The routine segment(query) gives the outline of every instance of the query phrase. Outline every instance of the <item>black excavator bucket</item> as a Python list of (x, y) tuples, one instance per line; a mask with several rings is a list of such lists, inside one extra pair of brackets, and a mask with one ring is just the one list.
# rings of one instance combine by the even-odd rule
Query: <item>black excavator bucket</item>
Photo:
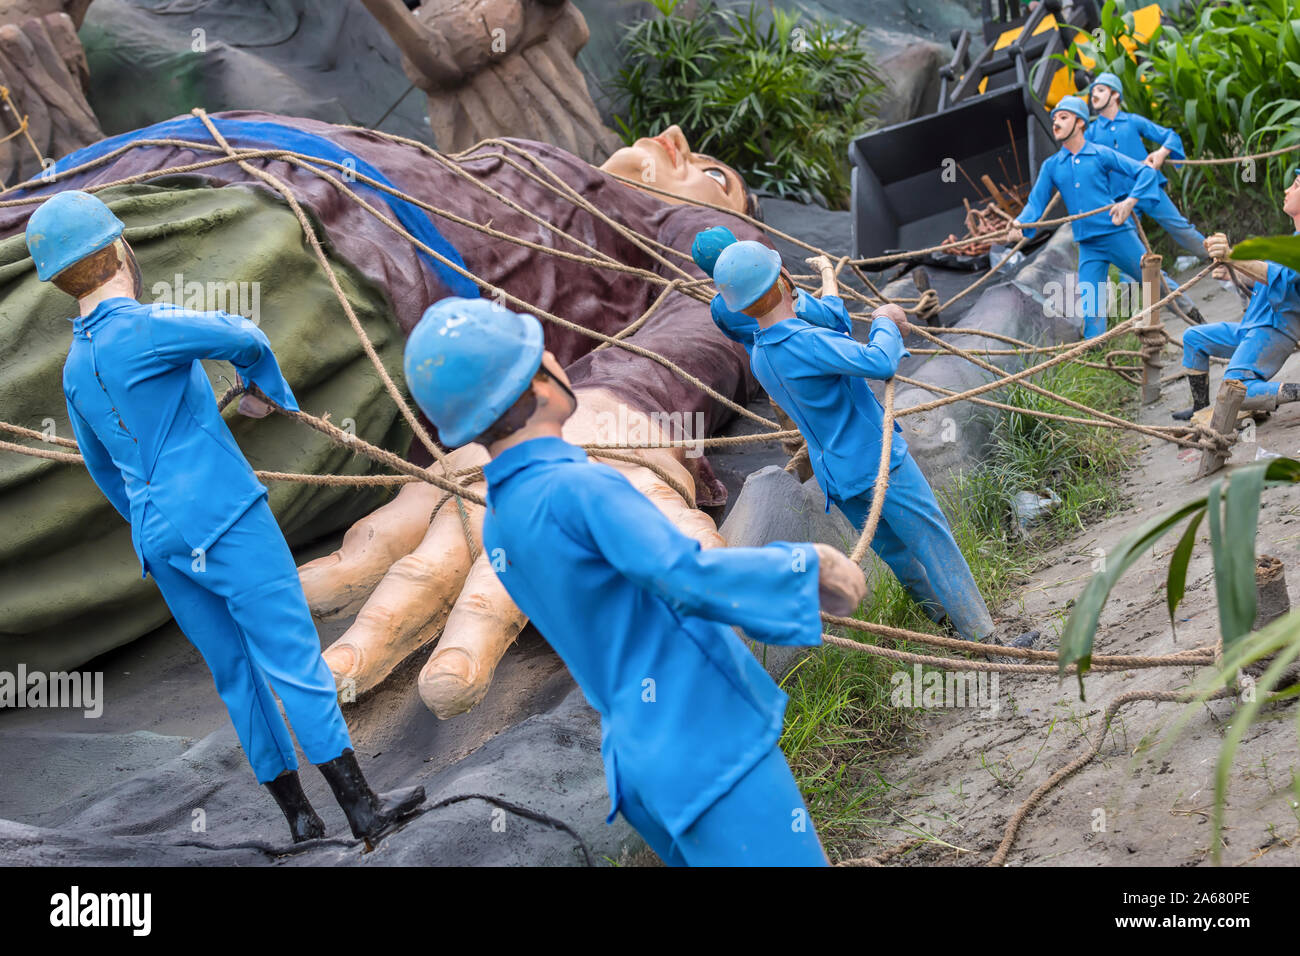
[(853, 229), (855, 256), (868, 257), (904, 249), (916, 249), (938, 245), (950, 234), (965, 234), (966, 203), (983, 204), (990, 198), (981, 176), (1002, 184), (1031, 183), (1039, 165), (1054, 149), (1045, 111), (1040, 108), (1041, 118), (1025, 107), (1023, 87), (1014, 86), (975, 96), (948, 110), (869, 133), (851, 144)]
[[(1077, 31), (1096, 24), (1097, 12), (1091, 0), (1063, 6), (1061, 0), (1045, 0), (1021, 17), (1021, 4), (1005, 0), (995, 9), (985, 0), (985, 35), (992, 38), (975, 63), (969, 63), (970, 35), (966, 30), (953, 33), (954, 59), (941, 70), (941, 87), (937, 112), (859, 136), (849, 145), (855, 256), (866, 257), (938, 245), (951, 235), (965, 236), (968, 206), (981, 206), (996, 198), (1002, 208), (1017, 212), (1043, 161), (1055, 150), (1048, 111), (1043, 104), (1068, 81), (1053, 56), (1064, 51)], [(1006, 43), (999, 38), (1017, 28), (1020, 32)]]

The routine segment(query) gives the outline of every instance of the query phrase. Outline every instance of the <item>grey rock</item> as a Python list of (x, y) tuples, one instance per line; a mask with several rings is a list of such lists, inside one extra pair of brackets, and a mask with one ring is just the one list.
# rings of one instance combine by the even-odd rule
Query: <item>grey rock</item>
[[(763, 197), (761, 203), (765, 224), (796, 237), (831, 254), (845, 255), (852, 250), (852, 212), (829, 210), (821, 206), (772, 197)], [(783, 257), (786, 266), (796, 273), (809, 272), (803, 261), (814, 253), (779, 237), (771, 236), (774, 244)]]
[[(780, 466), (767, 466), (748, 477), (720, 531), (730, 546), (760, 546), (775, 541), (824, 543), (848, 552), (856, 541), (857, 535), (847, 518), (835, 507), (827, 514), (825, 497), (814, 479), (802, 484)], [(750, 641), (750, 647), (772, 677), (779, 681), (808, 649), (802, 647), (767, 645)]]
[(824, 496), (814, 479), (802, 484), (780, 466), (767, 466), (749, 476), (720, 531), (730, 546), (760, 546), (774, 541), (813, 542), (844, 548), (851, 547), (857, 537), (848, 521), (836, 508), (826, 513)]
[[(1064, 283), (1075, 268), (1076, 247), (1069, 229), (1060, 229), (1010, 280), (985, 286), (972, 306), (954, 328), (974, 328), (1003, 334), (1036, 344), (1078, 341), (1080, 329), (1073, 322), (1050, 314), (1047, 305), (1048, 283)], [(911, 453), (936, 489), (947, 486), (958, 473), (979, 463), (998, 411), (968, 400), (903, 417), (903, 425)], [(909, 377), (958, 392), (992, 381), (993, 374), (958, 356), (936, 355), (900, 370)], [(902, 385), (896, 391), (896, 408), (902, 411), (944, 396), (939, 390)], [(1000, 344), (980, 335), (945, 335), (947, 343), (966, 350), (986, 349)], [(1017, 356), (988, 356), (983, 361), (1011, 372), (1024, 366)], [(993, 402), (1006, 396), (996, 389), (986, 395)]]
[(887, 85), (879, 106), (879, 118), (881, 126), (888, 126), (932, 113), (937, 109), (940, 83), (939, 69), (951, 59), (951, 50), (936, 43), (921, 41), (912, 43), (881, 61), (876, 70)]

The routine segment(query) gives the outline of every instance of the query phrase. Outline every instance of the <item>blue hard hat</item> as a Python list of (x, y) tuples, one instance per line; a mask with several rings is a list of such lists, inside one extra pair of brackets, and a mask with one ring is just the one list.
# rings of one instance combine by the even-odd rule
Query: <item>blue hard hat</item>
[(736, 236), (724, 226), (713, 226), (698, 233), (693, 242), (691, 250), (692, 258), (702, 271), (712, 278), (718, 257), (725, 248), (738, 241)]
[(1099, 85), (1107, 87), (1119, 93), (1123, 92), (1122, 84), (1117, 75), (1111, 72), (1103, 72), (1096, 77), (1093, 82), (1093, 86)]
[(437, 428), (442, 442), (449, 447), (464, 445), (488, 429), (527, 390), (542, 361), (544, 350), (542, 323), (532, 314), (518, 314), (487, 299), (448, 297), (428, 307), (407, 341), (404, 359), (405, 378), (414, 400)]
[(1091, 116), (1087, 105), (1081, 97), (1071, 95), (1062, 97), (1060, 101), (1051, 109), (1052, 113), (1063, 111), (1069, 112), (1084, 119), (1085, 121), (1090, 120)]
[(728, 309), (734, 312), (742, 310), (754, 304), (770, 290), (780, 274), (781, 258), (777, 251), (755, 240), (745, 240), (736, 242), (726, 247), (718, 257), (713, 276), (715, 283)]
[(47, 281), (71, 265), (113, 243), (123, 232), (123, 224), (102, 201), (86, 192), (72, 190), (57, 194), (40, 205), (30, 217), (25, 234), (28, 249), (36, 265), (39, 280)]

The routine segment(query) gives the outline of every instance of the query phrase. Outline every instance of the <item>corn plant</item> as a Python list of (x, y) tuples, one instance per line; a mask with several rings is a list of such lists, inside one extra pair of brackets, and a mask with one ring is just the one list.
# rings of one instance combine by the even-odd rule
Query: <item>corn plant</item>
[(620, 46), (627, 64), (612, 84), (621, 104), (613, 119), (625, 142), (660, 132), (671, 123), (679, 124), (695, 148), (735, 167), (756, 191), (844, 208), (849, 198), (848, 142), (873, 120), (876, 96), (883, 87), (861, 45), (862, 27), (818, 21), (805, 23), (778, 7), (762, 13), (753, 5), (741, 14), (702, 0), (692, 18), (678, 12), (683, 0), (652, 0), (658, 15), (627, 26)]
[[(1189, 158), (1221, 158), (1268, 151), (1300, 143), (1300, 97), (1296, 96), (1300, 74), (1300, 0), (1202, 0), (1156, 31), (1146, 46), (1131, 49), (1132, 18), (1113, 0), (1107, 0), (1102, 11), (1100, 28), (1057, 59), (1073, 67), (1116, 73), (1123, 86), (1124, 109), (1145, 115), (1180, 132)], [(1276, 217), (1274, 196), (1290, 181), (1288, 174), (1300, 152), (1247, 164), (1180, 167), (1170, 161), (1163, 169), (1177, 184), (1176, 200), (1186, 208), (1201, 210), (1241, 208), (1243, 198), (1255, 195), (1253, 230), (1258, 231)]]

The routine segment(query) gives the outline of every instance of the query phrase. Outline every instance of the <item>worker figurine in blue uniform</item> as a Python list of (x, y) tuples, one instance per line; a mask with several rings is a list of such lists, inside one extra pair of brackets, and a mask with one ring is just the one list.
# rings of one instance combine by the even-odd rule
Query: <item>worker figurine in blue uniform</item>
[[(1080, 97), (1066, 95), (1052, 111), (1053, 135), (1062, 148), (1043, 163), (1027, 203), (1008, 232), (1013, 242), (1035, 230), (1021, 229), (1022, 223), (1040, 220), (1054, 190), (1060, 192), (1070, 215), (1106, 206), (1111, 208), (1072, 222), (1073, 234), (1079, 249), (1078, 276), (1084, 338), (1093, 338), (1106, 331), (1105, 292), (1109, 266), (1113, 264), (1135, 280), (1141, 277), (1141, 259), (1146, 251), (1129, 216), (1140, 201), (1156, 202), (1162, 195), (1156, 170), (1106, 146), (1088, 142), (1085, 135), (1089, 117), (1088, 107)], [(1117, 199), (1117, 184), (1126, 186), (1123, 199)]]
[[(892, 378), (906, 352), (904, 337), (910, 327), (904, 311), (892, 304), (875, 309), (867, 344), (797, 318), (788, 286), (780, 282), (780, 255), (757, 241), (740, 241), (724, 249), (716, 263), (714, 280), (729, 309), (754, 319), (758, 326), (751, 358), (752, 372), (774, 401), (789, 413), (807, 442), (813, 473), (827, 498), (827, 511), (832, 500), (858, 530), (863, 527), (869, 512), (882, 451), (884, 411), (865, 380)], [(947, 622), (965, 640), (996, 642), (992, 618), (930, 486), (910, 454), (897, 421), (891, 443), (889, 480), (879, 525), (870, 545), (917, 603), (934, 621)], [(1031, 646), (1038, 632), (1028, 632), (1012, 642), (1021, 647)]]
[[(1189, 420), (1196, 411), (1209, 406), (1209, 356), (1230, 358), (1223, 378), (1240, 380), (1248, 387), (1243, 410), (1273, 411), (1281, 404), (1300, 400), (1300, 384), (1270, 382), (1300, 343), (1300, 274), (1275, 262), (1233, 260), (1230, 266), (1254, 286), (1242, 320), (1187, 327), (1183, 334), (1184, 363), (1192, 397), (1192, 407), (1172, 414), (1176, 420)], [(1282, 208), (1300, 235), (1300, 168), (1291, 169), (1291, 183), (1285, 191)], [(1225, 234), (1217, 233), (1205, 239), (1205, 250), (1212, 259), (1226, 259), (1232, 249)], [(1228, 266), (1218, 266), (1215, 277), (1227, 278)]]
[(326, 829), (301, 788), (294, 745), (271, 690), (278, 694), (304, 752), (328, 781), (356, 837), (373, 843), (424, 801), (422, 786), (374, 794), (358, 765), (292, 555), (267, 503), (267, 495), (220, 415), (200, 359), (229, 360), (254, 390), (242, 398), (239, 411), (254, 418), (269, 414), (267, 398), (292, 411), (298, 408), (264, 333), (248, 319), (220, 312), (201, 313), (163, 305), (141, 305), (142, 277), (133, 252), (122, 237), (123, 224), (103, 202), (86, 192), (66, 191), (46, 200), (30, 217), (25, 237), (39, 277), (79, 300), (63, 381), (69, 419), (91, 478), (132, 528), (132, 542), (145, 574), (153, 576), (178, 625), (203, 656), (259, 782), (266, 785), (286, 816), (294, 842), (325, 836)]
[(492, 457), (483, 469), (488, 489), (482, 544), (502, 585), (564, 661), (602, 722), (602, 752), (612, 807), (609, 822), (619, 811), (668, 865), (826, 865), (826, 859), (795, 780), (777, 744), (787, 699), (730, 626), (766, 643), (812, 646), (821, 643), (820, 607), (838, 615), (852, 612), (866, 591), (862, 573), (844, 555), (824, 545), (775, 543), (763, 547), (701, 549), (613, 468), (588, 461), (586, 452), (562, 439), (562, 427), (578, 407), (565, 372), (545, 346), (539, 320), (476, 300), (448, 298), (431, 305), (407, 342), (404, 370), (411, 393), (449, 447), (478, 442)]
[[(1181, 138), (1176, 131), (1159, 125), (1146, 117), (1121, 110), (1122, 85), (1115, 73), (1103, 72), (1095, 79), (1090, 90), (1091, 105), (1097, 114), (1084, 134), (1089, 142), (1104, 145), (1157, 171), (1157, 178), (1160, 188), (1157, 198), (1140, 200), (1135, 209), (1135, 214), (1148, 216), (1166, 230), (1174, 241), (1198, 257), (1203, 255), (1204, 236), (1185, 218), (1172, 202), (1166, 191), (1167, 179), (1159, 170), (1167, 158), (1186, 159)], [(1111, 176), (1112, 191), (1116, 197), (1126, 195), (1130, 187), (1128, 179), (1122, 172)], [(1156, 145), (1148, 152), (1147, 143)]]
[[(821, 296), (814, 296), (796, 287), (789, 273), (782, 267), (781, 278), (793, 295), (795, 315), (812, 324), (852, 335), (852, 319), (837, 289), (834, 276), (834, 267), (826, 256), (817, 256), (807, 260), (820, 274), (822, 282)], [(744, 313), (728, 309), (721, 294), (715, 294), (710, 304), (711, 319), (724, 335), (744, 346), (747, 352), (752, 352), (753, 338), (758, 329), (757, 323)], [(692, 245), (692, 257), (703, 272), (712, 279), (717, 258), (725, 248), (738, 240), (725, 226), (714, 226), (698, 233)]]

